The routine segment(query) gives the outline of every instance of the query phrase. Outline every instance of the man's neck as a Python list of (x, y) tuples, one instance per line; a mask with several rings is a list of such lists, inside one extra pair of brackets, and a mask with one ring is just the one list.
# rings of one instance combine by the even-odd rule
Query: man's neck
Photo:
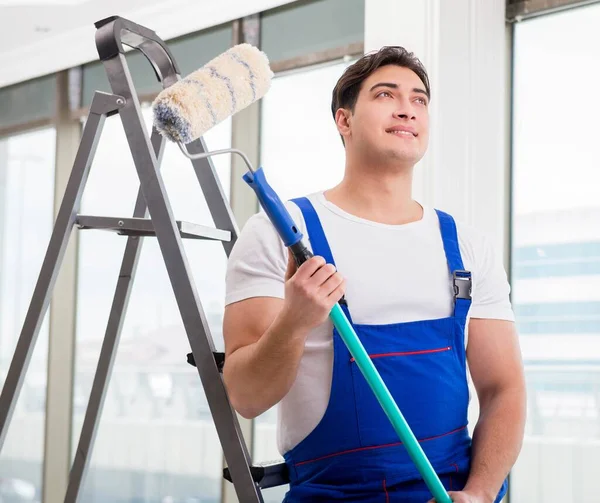
[(325, 192), (326, 199), (343, 210), (358, 217), (381, 223), (395, 225), (405, 224), (419, 220), (423, 217), (423, 209), (412, 197), (413, 167), (408, 167), (404, 169), (385, 169), (379, 168), (367, 169), (363, 166), (358, 170), (347, 164), (344, 178), (340, 184)]

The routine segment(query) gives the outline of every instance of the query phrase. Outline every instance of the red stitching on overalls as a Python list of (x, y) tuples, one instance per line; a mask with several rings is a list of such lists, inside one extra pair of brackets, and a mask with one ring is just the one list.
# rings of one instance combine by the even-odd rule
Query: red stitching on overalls
[[(395, 356), (405, 356), (425, 354), (443, 352), (451, 350), (451, 347), (445, 347), (441, 348), (429, 350), (425, 350), (406, 352), (396, 352), (375, 354), (369, 355), (371, 359), (375, 358)], [(350, 362), (354, 362), (356, 360), (353, 358), (351, 358)]]
[[(330, 454), (320, 457), (308, 460), (295, 463), (295, 466), (300, 466), (306, 464), (341, 455), (346, 454), (368, 450), (390, 447), (398, 446), (404, 444), (401, 442), (397, 442), (388, 444), (364, 447), (356, 448), (338, 452)], [(468, 427), (466, 425), (462, 427), (439, 435), (418, 440), (419, 443), (425, 442), (438, 439), (458, 432), (463, 430)]]
[(389, 494), (387, 490), (386, 484), (386, 480), (384, 478), (383, 483), (383, 487), (386, 498), (386, 503), (389, 503)]

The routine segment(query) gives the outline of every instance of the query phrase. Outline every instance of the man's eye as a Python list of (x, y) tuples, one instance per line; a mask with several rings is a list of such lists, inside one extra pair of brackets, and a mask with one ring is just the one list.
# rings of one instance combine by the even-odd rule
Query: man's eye
[(424, 98), (420, 98), (422, 97), (418, 98), (417, 97), (417, 101), (418, 101), (424, 105), (428, 104), (427, 103), (427, 100)]
[(382, 92), (377, 95), (378, 97), (381, 96), (386, 95), (387, 97), (391, 97), (391, 94), (389, 92), (385, 91)]

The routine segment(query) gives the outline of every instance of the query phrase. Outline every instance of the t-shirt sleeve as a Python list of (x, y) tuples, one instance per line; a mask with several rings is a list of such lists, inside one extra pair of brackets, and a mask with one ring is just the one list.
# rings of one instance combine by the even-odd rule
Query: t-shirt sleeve
[(466, 254), (465, 261), (471, 263), (473, 281), (472, 290), (472, 302), (469, 314), (469, 318), (482, 318), (515, 321), (515, 318), (510, 299), (510, 293), (511, 289), (503, 263), (500, 250), (489, 236), (478, 232), (471, 228), (464, 228), (466, 237), (464, 245)]
[(227, 267), (225, 301), (226, 305), (253, 297), (269, 297), (284, 298), (284, 284), (287, 265), (287, 251), (271, 222), (264, 213), (260, 212), (254, 215), (248, 220), (240, 233), (229, 257)]

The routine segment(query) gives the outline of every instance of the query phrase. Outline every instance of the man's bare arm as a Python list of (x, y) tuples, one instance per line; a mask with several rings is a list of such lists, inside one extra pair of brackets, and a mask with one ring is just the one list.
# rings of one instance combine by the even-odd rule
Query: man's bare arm
[(472, 379), (478, 395), (480, 407), (480, 416), (474, 431), (471, 470), (464, 492), (477, 498), (476, 501), (493, 502), (502, 484), (515, 462), (522, 446), (526, 416), (526, 390), (523, 367), (515, 324), (509, 321), (489, 319), (471, 319), (469, 326), (469, 337), (467, 356)]
[(224, 381), (233, 406), (244, 418), (254, 418), (278, 403), (287, 393), (295, 381), (306, 338), (311, 329), (324, 322), (333, 306), (344, 294), (344, 281), (332, 265), (326, 265), (323, 257), (313, 257), (296, 271), (292, 260), (289, 261), (286, 276), (285, 299), (262, 297), (252, 298), (226, 306), (223, 329), (225, 344), (225, 363), (223, 371)]
[(283, 299), (263, 297), (249, 299), (227, 306), (225, 310), (224, 325), (225, 350), (226, 354), (223, 375), (230, 399), (234, 408), (245, 418), (254, 418), (267, 410), (279, 401), (287, 392), (293, 383), (304, 347), (305, 331), (286, 326), (279, 317), (283, 304)]

